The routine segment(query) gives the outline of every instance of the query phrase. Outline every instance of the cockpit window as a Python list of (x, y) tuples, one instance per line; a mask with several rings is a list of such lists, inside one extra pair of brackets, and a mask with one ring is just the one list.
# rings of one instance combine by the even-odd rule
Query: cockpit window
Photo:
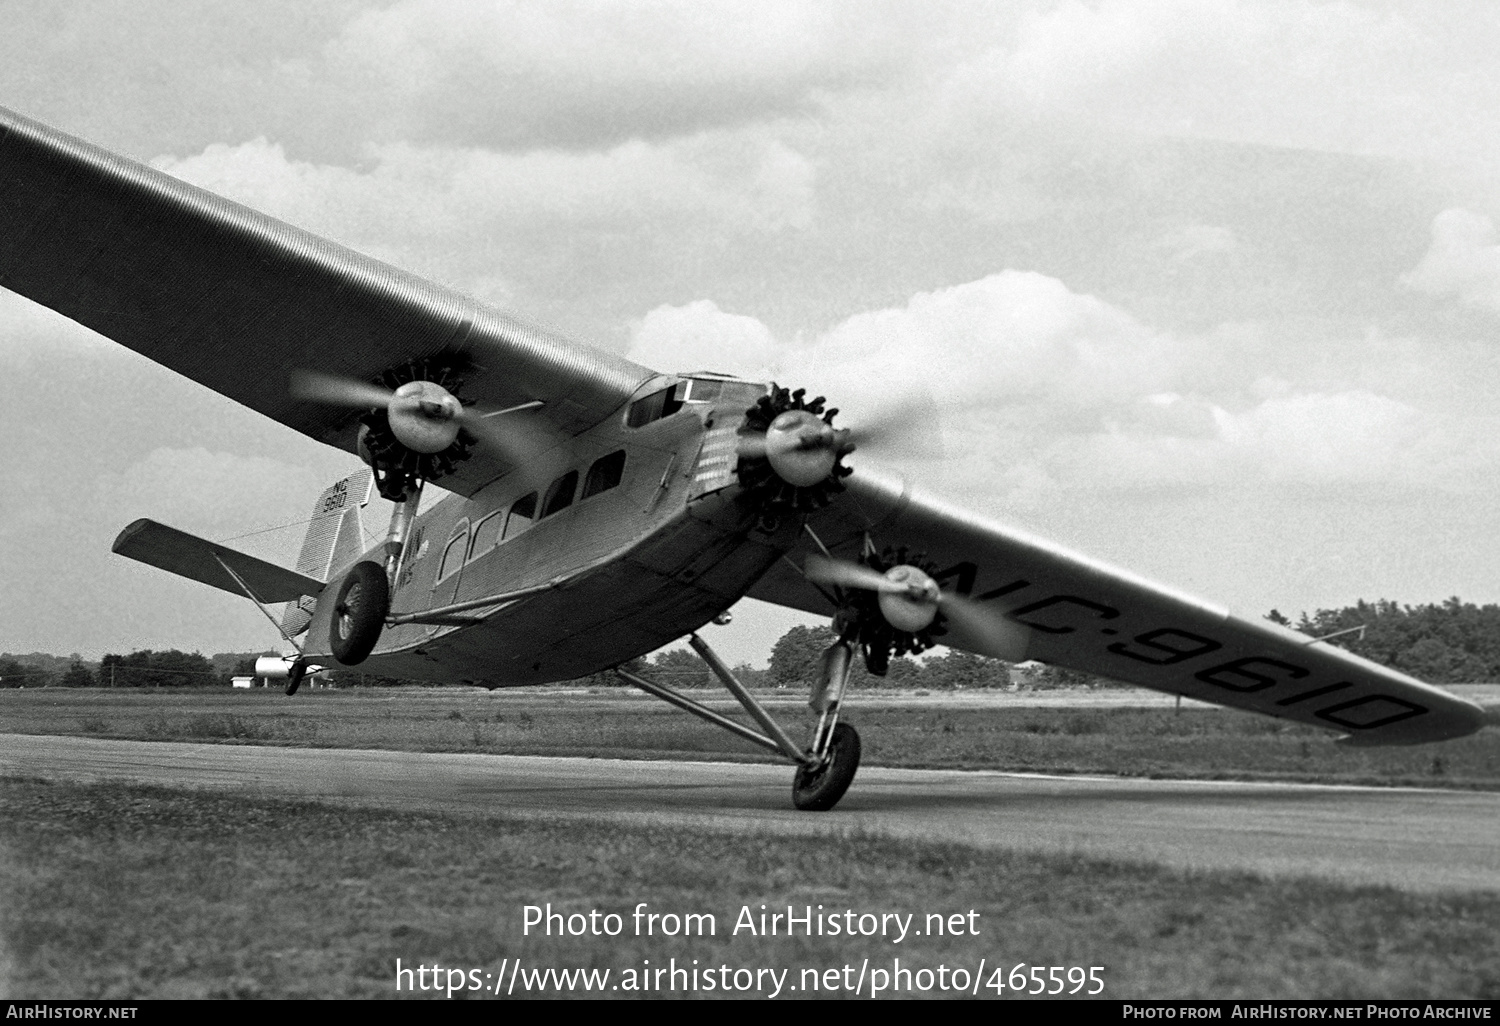
[(710, 402), (719, 398), (723, 390), (723, 382), (718, 380), (700, 379), (692, 379), (690, 383), (690, 391), (687, 399), (691, 402)]
[(633, 428), (640, 427), (676, 413), (683, 407), (687, 389), (687, 382), (678, 383), (637, 400), (630, 405), (627, 416), (627, 425)]

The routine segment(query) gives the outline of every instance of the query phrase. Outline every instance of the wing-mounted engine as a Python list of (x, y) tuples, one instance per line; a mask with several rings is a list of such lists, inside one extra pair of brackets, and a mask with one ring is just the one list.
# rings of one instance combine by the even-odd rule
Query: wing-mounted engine
[(401, 502), (416, 488), (416, 482), (444, 477), (470, 456), (476, 438), (463, 429), (463, 414), (468, 404), (455, 395), (463, 386), (458, 364), (449, 358), (409, 361), (382, 374), (380, 382), (390, 393), (386, 402), (361, 415), (358, 442), (359, 454), (373, 469), (381, 496), (393, 502)]
[(444, 477), (470, 456), (481, 431), (465, 402), (455, 394), (462, 386), (463, 359), (443, 356), (409, 361), (384, 371), (374, 383), (304, 370), (292, 378), (293, 393), (299, 398), (320, 404), (348, 406), (365, 410), (359, 417), (358, 453), (372, 469), (380, 495), (390, 501), (400, 503), (416, 490), (419, 482)]
[(1024, 659), (1029, 642), (1029, 628), (1001, 616), (965, 595), (941, 589), (934, 576), (937, 568), (923, 556), (909, 554), (904, 548), (887, 549), (878, 556), (868, 553), (860, 563), (817, 555), (807, 557), (803, 572), (808, 581), (832, 588), (837, 610), (835, 625), (842, 643), (860, 645), (871, 673), (883, 675), (892, 655), (916, 654), (929, 648), (952, 627), (963, 635), (968, 645), (988, 654), (1013, 661)]
[(472, 369), (464, 356), (457, 354), (410, 360), (383, 372), (374, 382), (305, 370), (293, 376), (291, 389), (298, 398), (315, 403), (362, 409), (357, 451), (373, 470), (381, 497), (399, 504), (417, 492), (421, 482), (445, 478), (478, 451), (485, 451), (507, 467), (524, 467), (537, 453), (560, 442), (561, 438), (538, 422), (507, 416), (544, 405), (536, 399), (503, 409), (481, 413), (459, 395), (465, 373)]
[(905, 547), (887, 547), (880, 553), (869, 552), (861, 563), (894, 587), (872, 590), (860, 587), (839, 588), (841, 601), (832, 624), (841, 641), (858, 648), (870, 673), (877, 676), (886, 676), (891, 658), (919, 654), (933, 647), (946, 632), (946, 617), (939, 607), (940, 591), (934, 579), (939, 567), (919, 554), (909, 553)]

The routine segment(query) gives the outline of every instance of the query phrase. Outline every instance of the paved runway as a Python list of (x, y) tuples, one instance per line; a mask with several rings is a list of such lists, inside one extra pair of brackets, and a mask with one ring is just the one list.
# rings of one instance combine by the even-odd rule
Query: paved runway
[(1001, 773), (863, 768), (841, 806), (829, 814), (798, 813), (790, 807), (791, 768), (762, 765), (415, 753), (121, 741), (0, 734), (0, 774), (70, 780), (132, 780), (170, 786), (204, 787), (257, 795), (289, 795), (391, 809), (557, 816), (624, 822), (693, 825), (719, 830), (811, 835), (847, 831), (1026, 851), (1065, 852), (1190, 868), (1245, 869), (1269, 875), (1312, 876), (1425, 891), (1500, 890), (1500, 793), (1019, 775)]

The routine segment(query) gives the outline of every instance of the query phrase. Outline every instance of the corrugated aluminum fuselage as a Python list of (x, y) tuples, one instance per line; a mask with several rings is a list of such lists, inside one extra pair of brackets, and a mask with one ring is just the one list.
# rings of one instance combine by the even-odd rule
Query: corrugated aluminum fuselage
[[(464, 604), (560, 580), (556, 588), (459, 614), (476, 622), (458, 625), (411, 623), (386, 628), (375, 651), (359, 669), (392, 677), (511, 686), (571, 679), (608, 668), (663, 646), (708, 622), (737, 601), (796, 540), (795, 523), (769, 533), (755, 528), (754, 510), (745, 500), (734, 476), (736, 431), (764, 386), (727, 381), (713, 401), (688, 402), (678, 412), (639, 427), (629, 427), (622, 412), (541, 458), (524, 473), (502, 477), (468, 499), (449, 496), (418, 517), (411, 530), (392, 596), (391, 613), (394, 617)], [(623, 449), (626, 463), (619, 484), (538, 520), (528, 531), (496, 543), (501, 521), (515, 500), (573, 469), (584, 475), (595, 460)], [(320, 607), (309, 630), (308, 653), (326, 653), (329, 612)], [(468, 553), (458, 571), (450, 554), (450, 548)], [(642, 389), (644, 394), (672, 381), (660, 378)], [(314, 658), (338, 666), (330, 655)]]

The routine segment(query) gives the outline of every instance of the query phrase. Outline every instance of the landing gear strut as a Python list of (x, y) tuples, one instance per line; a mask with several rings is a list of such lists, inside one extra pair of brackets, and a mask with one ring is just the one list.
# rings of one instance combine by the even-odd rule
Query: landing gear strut
[(810, 708), (819, 715), (810, 751), (815, 761), (800, 767), (794, 780), (793, 795), (794, 804), (799, 810), (826, 811), (837, 803), (851, 783), (859, 764), (861, 749), (859, 736), (852, 726), (838, 722), (843, 693), (848, 681), (852, 662), (852, 646), (842, 639), (825, 649), (809, 703)]
[(793, 806), (804, 811), (826, 811), (834, 807), (853, 781), (860, 759), (860, 744), (857, 732), (851, 726), (837, 722), (839, 704), (848, 675), (850, 650), (842, 641), (825, 653), (819, 687), (814, 690), (814, 703), (821, 700), (820, 717), (811, 745), (803, 751), (734, 675), (712, 648), (695, 633), (689, 636), (689, 644), (764, 731), (764, 735), (666, 687), (617, 667), (615, 673), (628, 683), (784, 757), (798, 767), (793, 786)]

